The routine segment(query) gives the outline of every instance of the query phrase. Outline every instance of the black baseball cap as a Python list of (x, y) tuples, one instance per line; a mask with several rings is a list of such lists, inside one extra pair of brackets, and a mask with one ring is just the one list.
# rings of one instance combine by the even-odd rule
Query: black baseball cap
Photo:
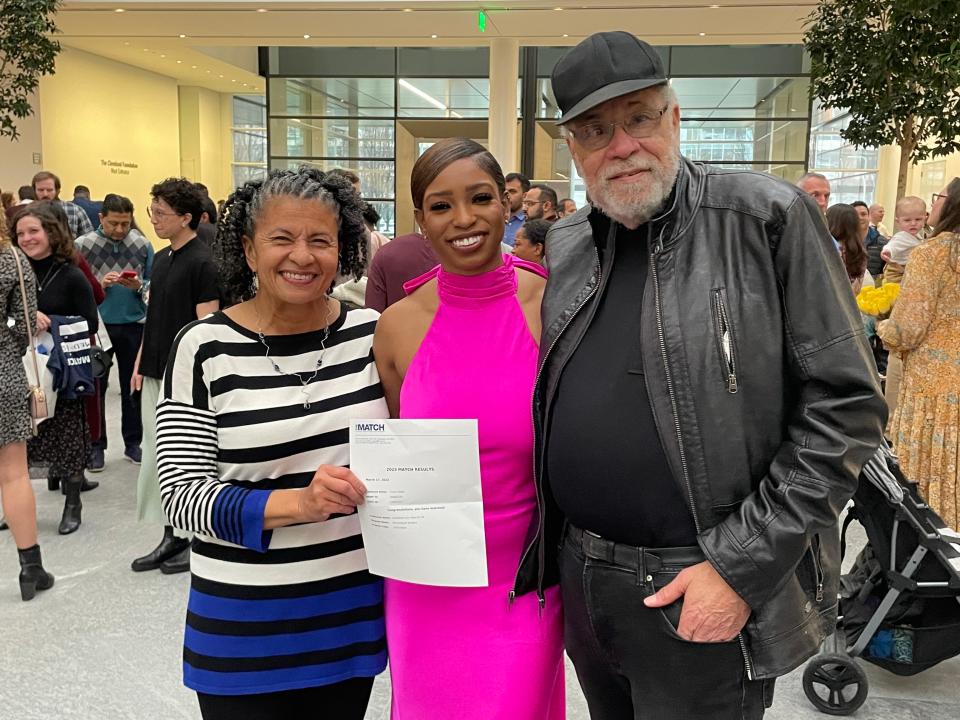
[(608, 100), (646, 88), (668, 83), (659, 54), (647, 43), (624, 31), (598, 32), (584, 40), (564, 55), (554, 68), (551, 77), (552, 88), (559, 107), (563, 114), (557, 124), (563, 124)]

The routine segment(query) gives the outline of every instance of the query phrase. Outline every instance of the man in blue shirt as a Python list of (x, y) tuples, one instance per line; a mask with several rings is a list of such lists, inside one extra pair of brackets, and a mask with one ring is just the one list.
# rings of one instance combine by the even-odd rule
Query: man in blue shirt
[[(77, 239), (77, 247), (104, 288), (106, 297), (99, 309), (112, 345), (111, 353), (117, 358), (122, 406), (121, 431), (125, 446), (124, 457), (138, 466), (141, 458), (142, 421), (138, 395), (131, 394), (130, 380), (142, 340), (146, 307), (143, 298), (143, 289), (150, 279), (154, 253), (151, 243), (133, 225), (133, 203), (127, 198), (109, 193), (104, 199), (98, 229)], [(102, 471), (107, 443), (105, 406), (102, 402), (101, 424), (101, 439), (92, 444), (88, 469), (93, 472)], [(107, 383), (105, 377), (101, 383), (102, 396), (106, 391)]]
[(102, 201), (92, 201), (90, 195), (90, 189), (84, 185), (78, 185), (74, 187), (73, 196), (73, 202), (85, 212), (90, 220), (93, 227), (95, 228), (100, 224), (99, 215), (102, 211)]
[(505, 227), (503, 242), (511, 247), (515, 246), (515, 237), (516, 233), (526, 220), (526, 214), (523, 209), (523, 196), (530, 188), (530, 180), (520, 173), (511, 173), (506, 176), (506, 191), (510, 208), (510, 214)]

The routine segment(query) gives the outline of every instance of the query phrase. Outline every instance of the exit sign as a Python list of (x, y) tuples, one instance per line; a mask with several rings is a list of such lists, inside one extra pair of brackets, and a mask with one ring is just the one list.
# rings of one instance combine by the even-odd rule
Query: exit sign
[(481, 32), (485, 32), (487, 23), (487, 17), (485, 11), (482, 10), (478, 12), (478, 16), (477, 20), (478, 24), (478, 28)]

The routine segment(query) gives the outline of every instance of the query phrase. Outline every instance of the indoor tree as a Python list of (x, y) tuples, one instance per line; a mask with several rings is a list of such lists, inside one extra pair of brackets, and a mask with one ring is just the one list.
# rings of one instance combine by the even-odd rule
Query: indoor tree
[(811, 94), (826, 108), (849, 108), (850, 123), (840, 136), (859, 147), (895, 144), (901, 149), (896, 198), (904, 196), (909, 164), (929, 158), (947, 155), (960, 150), (960, 2), (956, 0), (834, 0), (821, 3), (808, 19), (804, 41), (811, 60)]
[(57, 32), (53, 17), (59, 4), (59, 0), (0, 0), (0, 137), (18, 138), (17, 121), (33, 114), (29, 96), (37, 89), (41, 75), (54, 73), (56, 56), (61, 45), (50, 37)]

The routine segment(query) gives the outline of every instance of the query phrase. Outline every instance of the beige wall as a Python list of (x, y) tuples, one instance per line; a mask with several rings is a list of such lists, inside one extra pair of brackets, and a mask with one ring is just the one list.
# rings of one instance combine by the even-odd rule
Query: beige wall
[[(960, 176), (960, 152), (943, 157), (933, 158), (913, 166), (909, 169), (906, 195), (918, 195), (929, 205), (932, 192), (938, 191), (955, 177)], [(895, 232), (894, 215), (899, 158), (900, 152), (896, 146), (886, 146), (880, 149), (877, 184), (874, 201), (883, 205), (886, 210), (885, 225), (890, 232)], [(935, 169), (929, 166), (936, 166), (936, 175), (942, 174), (943, 182), (932, 182), (929, 178), (930, 173), (925, 173), (924, 169)]]
[(231, 96), (192, 86), (183, 86), (179, 88), (180, 171), (183, 176), (206, 185), (214, 200), (224, 198), (233, 190), (230, 163), (232, 152), (230, 144), (230, 129), (232, 120)]
[(396, 189), (395, 208), (395, 235), (401, 235), (417, 231), (416, 222), (414, 216), (412, 198), (410, 191), (410, 179), (413, 167), (416, 161), (416, 138), (402, 123), (397, 122), (395, 126)]
[(12, 141), (5, 137), (0, 140), (0, 189), (5, 192), (10, 191), (17, 197), (16, 191), (22, 185), (29, 185), (34, 174), (41, 169), (41, 162), (33, 162), (42, 158), (42, 140), (40, 108), (35, 95), (31, 103), (34, 110), (34, 115), (16, 121), (19, 137), (17, 141)]
[(177, 83), (174, 79), (73, 49), (65, 47), (57, 61), (56, 74), (41, 80), (40, 102), (43, 149), (43, 167), (60, 175), (66, 198), (75, 184), (89, 185), (93, 197), (100, 198), (111, 192), (130, 197), (135, 206), (135, 217), (148, 236), (156, 242), (146, 212), (150, 187), (159, 180), (180, 174), (179, 124)]

